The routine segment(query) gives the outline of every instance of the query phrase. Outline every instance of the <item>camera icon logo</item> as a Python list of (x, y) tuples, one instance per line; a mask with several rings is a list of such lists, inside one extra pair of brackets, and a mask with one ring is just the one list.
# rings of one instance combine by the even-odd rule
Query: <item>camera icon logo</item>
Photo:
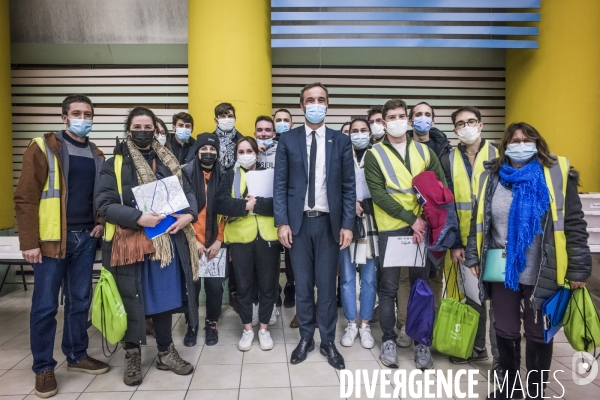
[(571, 369), (573, 382), (578, 385), (586, 385), (594, 381), (598, 374), (599, 367), (598, 362), (594, 357), (594, 356), (586, 352), (576, 352), (572, 358)]

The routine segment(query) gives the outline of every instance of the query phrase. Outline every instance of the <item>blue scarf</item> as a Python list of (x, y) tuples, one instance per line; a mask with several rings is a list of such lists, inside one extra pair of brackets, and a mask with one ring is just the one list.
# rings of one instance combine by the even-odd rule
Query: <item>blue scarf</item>
[(526, 269), (526, 251), (530, 246), (535, 236), (542, 233), (541, 219), (548, 212), (550, 199), (544, 175), (543, 169), (538, 160), (534, 159), (521, 168), (515, 168), (507, 164), (502, 165), (499, 172), (501, 185), (512, 189), (513, 198), (509, 213), (506, 252), (507, 257), (506, 264), (505, 286), (515, 291), (519, 290), (519, 275)]

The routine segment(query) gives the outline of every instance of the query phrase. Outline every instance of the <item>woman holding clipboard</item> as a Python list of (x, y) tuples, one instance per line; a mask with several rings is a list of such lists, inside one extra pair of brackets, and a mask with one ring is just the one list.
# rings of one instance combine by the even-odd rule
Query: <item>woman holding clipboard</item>
[[(170, 370), (179, 375), (186, 375), (193, 372), (193, 366), (181, 358), (174, 346), (171, 333), (173, 313), (185, 312), (188, 307), (191, 324), (197, 327), (198, 321), (197, 297), (193, 281), (198, 276), (198, 256), (194, 232), (191, 224), (197, 218), (197, 204), (192, 188), (182, 180), (181, 169), (174, 155), (156, 140), (157, 118), (151, 110), (143, 107), (135, 107), (128, 115), (125, 125), (127, 138), (115, 146), (114, 157), (104, 163), (100, 176), (99, 188), (96, 200), (99, 213), (107, 221), (102, 251), (102, 265), (113, 274), (127, 314), (127, 330), (123, 339), (125, 354), (124, 384), (132, 386), (142, 384), (140, 344), (146, 344), (145, 320), (147, 316), (153, 320), (158, 350), (156, 365), (158, 370)], [(139, 210), (131, 188), (156, 181), (174, 175), (178, 176), (190, 207), (172, 215), (174, 221), (162, 235), (149, 239), (144, 228), (155, 228), (167, 216)]]
[(262, 169), (257, 162), (259, 151), (255, 138), (245, 137), (237, 141), (236, 150), (238, 166), (222, 178), (216, 201), (218, 214), (225, 216), (227, 220), (224, 237), (232, 257), (237, 287), (237, 300), (239, 307), (239, 314), (245, 329), (237, 347), (242, 351), (250, 351), (254, 335), (252, 324), (252, 284), (254, 271), (256, 271), (259, 288), (259, 319), (260, 323), (259, 342), (262, 350), (269, 350), (273, 348), (273, 341), (267, 329), (278, 294), (277, 280), (281, 249), (277, 234), (277, 229), (274, 225), (273, 198), (254, 197), (247, 189), (246, 172)]
[[(196, 237), (196, 243), (199, 258), (206, 256), (207, 260), (211, 260), (219, 254), (224, 237), (225, 221), (218, 218), (215, 198), (223, 175), (218, 158), (220, 146), (219, 139), (215, 134), (203, 133), (196, 138), (195, 145), (198, 150), (193, 159), (182, 169), (183, 177), (193, 189), (198, 205), (198, 219), (193, 224)], [(203, 278), (206, 295), (205, 344), (210, 346), (218, 344), (218, 333), (216, 326), (221, 313), (224, 277)], [(193, 326), (190, 322), (189, 316), (186, 312), (186, 321), (188, 325), (187, 332), (184, 339), (184, 345), (188, 347), (195, 346), (197, 341), (198, 326)], [(201, 280), (199, 279), (195, 282), (196, 294), (199, 295), (201, 288)]]

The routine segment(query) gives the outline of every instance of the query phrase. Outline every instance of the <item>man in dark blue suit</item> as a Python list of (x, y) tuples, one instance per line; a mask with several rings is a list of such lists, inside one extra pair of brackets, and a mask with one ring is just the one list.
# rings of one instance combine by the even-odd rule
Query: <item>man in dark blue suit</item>
[(334, 345), (337, 316), (336, 291), (336, 274), (340, 249), (346, 248), (352, 240), (352, 230), (355, 213), (355, 188), (354, 165), (350, 138), (340, 132), (325, 127), (324, 120), (328, 104), (328, 91), (321, 83), (314, 83), (304, 87), (300, 94), (300, 105), (305, 114), (305, 124), (281, 135), (276, 155), (273, 199), (276, 225), (280, 242), (289, 249), (296, 282), (296, 308), (300, 331), (301, 341), (291, 355), (291, 363), (296, 364), (305, 360), (308, 352), (314, 349), (313, 335), (317, 324), (315, 313), (314, 286), (318, 291), (317, 308), (318, 322), (321, 338), (320, 352), (328, 358), (328, 363), (338, 370), (345, 367), (343, 358)]

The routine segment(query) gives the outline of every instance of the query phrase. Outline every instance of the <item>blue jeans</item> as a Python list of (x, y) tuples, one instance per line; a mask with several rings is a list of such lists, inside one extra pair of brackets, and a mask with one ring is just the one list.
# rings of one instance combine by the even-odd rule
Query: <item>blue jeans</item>
[[(356, 294), (356, 271), (355, 264), (351, 262), (350, 246), (340, 252), (340, 272), (341, 278), (340, 282), (342, 303), (344, 315), (348, 321), (355, 321), (357, 317)], [(369, 321), (372, 319), (376, 297), (377, 275), (375, 259), (371, 258), (365, 264), (360, 266), (360, 314), (361, 320)]]
[(34, 286), (30, 319), (30, 339), (33, 358), (33, 371), (37, 374), (45, 371), (54, 369), (57, 364), (53, 357), (54, 342), (56, 333), (57, 322), (55, 318), (58, 310), (60, 288), (62, 283), (65, 298), (64, 309), (64, 325), (62, 343), (62, 350), (69, 364), (77, 363), (87, 356), (88, 338), (87, 330), (89, 309), (91, 300), (92, 278), (92, 271), (96, 251), (97, 239), (90, 236), (90, 230), (78, 232), (67, 232), (66, 256), (63, 260), (43, 256), (42, 263), (33, 263), (34, 275)]

